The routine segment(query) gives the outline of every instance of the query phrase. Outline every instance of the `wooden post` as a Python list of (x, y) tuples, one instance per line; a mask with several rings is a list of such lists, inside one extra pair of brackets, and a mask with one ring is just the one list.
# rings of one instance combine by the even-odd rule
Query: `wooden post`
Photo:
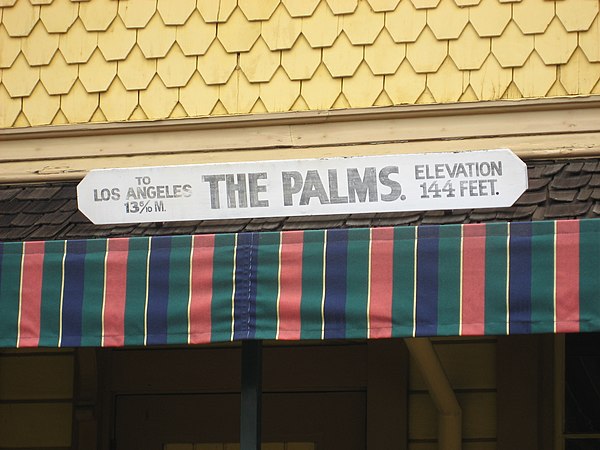
[(261, 411), (262, 407), (261, 403), (262, 389), (262, 341), (242, 341), (241, 400), (240, 441), (240, 450), (260, 450), (261, 446)]

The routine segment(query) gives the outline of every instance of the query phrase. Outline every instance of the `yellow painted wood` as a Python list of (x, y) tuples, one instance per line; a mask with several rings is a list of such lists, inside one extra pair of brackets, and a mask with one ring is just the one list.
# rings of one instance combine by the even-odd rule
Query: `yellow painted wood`
[(323, 62), (326, 66), (333, 77), (350, 77), (355, 73), (363, 58), (363, 49), (359, 46), (353, 46), (345, 34), (341, 33), (332, 47), (323, 49)]
[(0, 41), (2, 44), (0, 47), (0, 68), (8, 68), (12, 65), (19, 54), (21, 49), (21, 38), (10, 38), (3, 24), (0, 24)]
[(265, 21), (269, 20), (277, 7), (279, 3), (279, 0), (238, 0), (238, 6), (245, 16), (250, 21)]
[(461, 34), (468, 22), (469, 16), (469, 10), (466, 8), (460, 8), (452, 1), (443, 1), (434, 9), (427, 12), (427, 23), (430, 28), (438, 40), (457, 39)]
[(561, 83), (569, 94), (589, 94), (600, 79), (600, 63), (590, 63), (579, 47), (566, 65), (559, 67), (559, 78)]
[(173, 45), (173, 46), (165, 58), (159, 59), (157, 62), (157, 72), (167, 88), (182, 87), (186, 86), (196, 69), (197, 63), (197, 57), (193, 56), (185, 56), (178, 45)]
[(135, 29), (130, 29), (126, 28), (120, 16), (117, 16), (106, 31), (98, 34), (98, 47), (107, 61), (121, 61), (126, 59), (136, 42), (137, 35)]
[(329, 109), (333, 104), (341, 91), (341, 79), (333, 79), (325, 65), (321, 64), (317, 69), (311, 79), (303, 82), (301, 88), (301, 95), (306, 102), (310, 109), (319, 110)]
[(79, 71), (79, 78), (88, 93), (98, 92), (102, 92), (106, 91), (112, 82), (116, 75), (117, 67), (117, 62), (107, 62), (104, 58), (100, 50), (96, 50), (93, 54), (88, 63), (80, 66)]
[(157, 9), (163, 21), (167, 25), (184, 25), (196, 8), (196, 0), (158, 0)]
[(310, 17), (314, 12), (320, 0), (282, 0), (282, 3), (292, 17)]
[(30, 95), (39, 80), (39, 75), (40, 69), (36, 68), (30, 67), (22, 53), (21, 52), (9, 69), (3, 69), (2, 76), (2, 83), (7, 90), (11, 97), (26, 97)]
[(468, 74), (459, 70), (454, 63), (452, 59), (447, 57), (436, 73), (428, 75), (427, 80), (427, 85), (434, 98), (437, 103), (457, 102), (468, 85)]
[(74, 367), (72, 355), (48, 355), (10, 356), (0, 356), (0, 397), (1, 401), (14, 400), (29, 400), (70, 399), (73, 395), (73, 381)]
[(114, 0), (93, 0), (95, 1), (84, 2), (79, 5), (79, 16), (87, 31), (105, 31), (116, 17), (119, 2), (115, 2)]
[(147, 89), (140, 92), (139, 104), (149, 119), (160, 119), (168, 117), (178, 102), (178, 89), (170, 89), (164, 85), (160, 77), (156, 76), (152, 80)]
[(503, 34), (500, 36), (492, 39), (492, 52), (502, 67), (521, 67), (525, 62), (533, 50), (534, 46), (534, 37), (530, 35), (524, 35), (514, 22), (510, 22)]
[(354, 76), (343, 81), (342, 91), (350, 103), (351, 107), (355, 107), (358, 105), (368, 104), (372, 105), (382, 92), (384, 79), (383, 76), (375, 77), (364, 61), (359, 67)]
[(588, 30), (596, 16), (598, 15), (600, 7), (599, 1), (593, 0), (575, 0), (570, 2), (564, 2), (560, 1), (556, 3), (556, 14), (565, 27), (569, 32), (580, 31), (584, 31)]
[(249, 51), (260, 35), (261, 30), (261, 26), (260, 22), (252, 21), (248, 21), (240, 9), (236, 8), (226, 23), (225, 22), (219, 25), (217, 32), (217, 38), (221, 43), (228, 53), (232, 53)]
[(242, 71), (250, 82), (254, 83), (259, 82), (268, 82), (272, 77), (275, 72), (280, 65), (281, 59), (281, 52), (272, 52), (262, 38), (259, 38), (249, 52), (240, 54), (239, 61), (239, 65)]
[(302, 28), (302, 19), (292, 19), (282, 3), (274, 12), (270, 20), (263, 22), (261, 30), (261, 36), (271, 50), (276, 50), (289, 49), (293, 46), (301, 32)]
[(62, 112), (66, 116), (70, 123), (83, 123), (90, 120), (98, 106), (99, 102), (99, 93), (88, 93), (84, 87), (80, 82), (76, 82), (72, 89), (68, 94), (61, 96), (61, 102), (60, 107)]
[(40, 68), (40, 80), (44, 85), (49, 94), (54, 95), (68, 93), (73, 85), (78, 76), (78, 66), (75, 64), (68, 65), (60, 52), (57, 52), (52, 60), (51, 64)]
[(414, 5), (417, 9), (429, 9), (436, 8), (440, 2), (440, 0), (410, 0)]
[(18, 1), (12, 7), (2, 9), (2, 21), (8, 33), (12, 37), (21, 37), (29, 35), (35, 25), (39, 19), (39, 14), (40, 8), (31, 4), (29, 1)]
[(198, 57), (198, 70), (205, 82), (210, 85), (217, 84), (223, 84), (227, 82), (235, 68), (237, 63), (237, 58), (235, 54), (227, 53), (219, 40), (215, 39), (207, 51), (205, 55)]
[(383, 28), (385, 15), (382, 13), (377, 13), (373, 11), (368, 3), (364, 0), (359, 3), (355, 13), (342, 16), (342, 28), (353, 45), (369, 45), (373, 43)]
[(78, 4), (74, 3), (69, 0), (54, 0), (40, 9), (40, 19), (49, 33), (65, 33), (78, 17)]
[[(496, 435), (496, 392), (462, 392), (457, 394), (457, 398), (462, 410), (463, 428), (463, 439), (494, 439)], [(409, 395), (409, 439), (437, 439), (437, 412), (427, 392)]]
[(30, 0), (30, 2), (34, 5), (42, 5), (51, 4), (53, 0)]
[[(453, 389), (496, 389), (496, 343), (492, 341), (473, 342), (465, 343), (458, 341), (454, 343), (446, 342), (433, 345)], [(421, 374), (415, 364), (411, 364), (409, 375), (409, 390), (425, 391), (427, 387)]]
[(510, 4), (501, 3), (496, 0), (481, 0), (480, 4), (469, 9), (469, 19), (479, 36), (484, 37), (495, 37), (501, 35), (511, 19), (511, 13), (512, 9)]
[(426, 75), (416, 73), (409, 62), (406, 59), (400, 66), (397, 72), (393, 75), (387, 75), (385, 78), (385, 90), (389, 97), (397, 104), (414, 103), (425, 89)]
[(372, 9), (376, 12), (388, 12), (392, 11), (397, 7), (400, 0), (367, 0)]
[(230, 114), (237, 114), (250, 112), (254, 104), (257, 100), (259, 96), (259, 84), (251, 84), (240, 70), (235, 70), (227, 83), (220, 86), (219, 98), (223, 105)]
[(501, 98), (504, 92), (512, 80), (512, 76), (511, 69), (505, 69), (500, 66), (494, 55), (490, 55), (479, 70), (470, 71), (470, 84), (479, 99), (493, 100)]
[(544, 62), (548, 66), (567, 63), (577, 46), (578, 42), (578, 38), (577, 33), (568, 33), (559, 20), (555, 18), (544, 33), (535, 37), (535, 48), (538, 53)]
[(524, 34), (534, 34), (544, 33), (550, 23), (553, 19), (555, 15), (554, 7), (556, 3), (546, 0), (529, 0), (513, 4), (513, 19)]
[(490, 53), (491, 51), (491, 42), (490, 38), (480, 38), (473, 27), (469, 24), (457, 40), (453, 40), (449, 42), (449, 55), (460, 70), (476, 70), (480, 68)]
[(156, 1), (140, 0), (126, 0), (128, 1), (118, 2), (118, 13), (127, 28), (144, 28), (148, 23), (156, 11)]
[(72, 419), (72, 405), (68, 403), (1, 403), (0, 408), (0, 446), (7, 448), (22, 448), (67, 447), (71, 447)]
[(219, 23), (227, 21), (233, 12), (237, 5), (237, 0), (219, 0), (218, 2), (213, 0), (197, 0), (197, 8), (206, 22), (211, 23), (217, 22)]
[(129, 90), (145, 90), (156, 73), (156, 66), (157, 64), (155, 59), (146, 59), (139, 47), (136, 45), (129, 54), (126, 60), (119, 62), (117, 69), (117, 74), (125, 87)]
[(321, 61), (321, 49), (313, 49), (305, 38), (301, 35), (292, 49), (281, 53), (281, 65), (288, 75), (293, 80), (308, 80), (312, 78)]
[(478, 5), (479, 4), (481, 0), (454, 0), (457, 5), (461, 7), (474, 6)]
[(137, 44), (146, 58), (161, 58), (165, 56), (175, 42), (176, 36), (176, 28), (167, 26), (163, 22), (159, 14), (155, 14), (146, 27), (138, 31), (137, 38)]
[(325, 2), (321, 1), (312, 16), (302, 19), (302, 33), (313, 48), (324, 47), (331, 47), (341, 31), (339, 19), (334, 15)]
[(327, 3), (330, 9), (335, 15), (348, 14), (352, 13), (356, 10), (357, 6), (358, 0), (326, 0)]
[(190, 117), (209, 115), (219, 98), (219, 86), (207, 86), (198, 73), (195, 73), (186, 87), (180, 89), (179, 101)]
[(15, 121), (21, 110), (21, 98), (11, 98), (4, 86), (0, 83), (0, 127), (4, 128), (8, 128), (12, 126)]
[(431, 73), (437, 71), (448, 54), (448, 44), (443, 41), (438, 41), (430, 29), (426, 27), (416, 42), (407, 44), (406, 57), (414, 69), (418, 73)]
[(127, 90), (119, 78), (119, 77), (114, 79), (109, 90), (100, 94), (99, 106), (108, 121), (123, 121), (129, 118), (138, 104), (138, 91), (134, 90)]
[(427, 14), (425, 10), (417, 10), (410, 1), (401, 1), (398, 7), (392, 12), (386, 13), (385, 26), (395, 42), (415, 42), (425, 26)]
[(5, 7), (9, 7), (13, 6), (16, 2), (16, 0), (0, 0), (0, 7), (4, 8)]
[(216, 37), (216, 24), (212, 23), (205, 23), (197, 9), (186, 22), (186, 26), (180, 27), (177, 30), (176, 40), (185, 55), (190, 56), (204, 55)]
[(98, 38), (98, 32), (87, 32), (80, 20), (76, 20), (73, 25), (69, 28), (68, 32), (64, 34), (60, 34), (59, 49), (69, 64), (80, 63), (84, 63), (88, 61), (97, 46)]
[(582, 50), (590, 62), (600, 62), (600, 14), (594, 21), (588, 31), (579, 33), (579, 45)]
[(53, 118), (58, 111), (60, 106), (60, 98), (58, 95), (52, 96), (47, 93), (42, 83), (38, 83), (32, 93), (27, 97), (23, 99), (23, 112), (29, 121), (29, 122), (44, 125), (50, 124)]
[(365, 54), (364, 58), (374, 75), (386, 75), (395, 73), (401, 63), (404, 59), (406, 54), (406, 44), (398, 44), (394, 42), (386, 28), (380, 34), (374, 44), (369, 46), (365, 46)]
[(530, 56), (523, 67), (514, 69), (514, 73), (513, 78), (514, 82), (523, 96), (529, 98), (544, 97), (555, 82), (557, 77), (557, 68), (554, 66), (547, 66), (535, 50)]
[(275, 74), (269, 83), (264, 83), (260, 85), (260, 98), (268, 111), (279, 112), (289, 111), (300, 94), (300, 82), (296, 81), (291, 81), (283, 69), (281, 67)]

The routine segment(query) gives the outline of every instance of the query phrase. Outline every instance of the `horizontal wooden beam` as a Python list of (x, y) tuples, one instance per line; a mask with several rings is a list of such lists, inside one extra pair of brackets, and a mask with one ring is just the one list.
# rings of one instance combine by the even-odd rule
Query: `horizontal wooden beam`
[(237, 116), (159, 121), (74, 125), (0, 130), (0, 182), (43, 181), (80, 178), (91, 169), (100, 168), (239, 161), (378, 154), (440, 152), (511, 147), (522, 158), (556, 158), (600, 155), (600, 97), (578, 98), (443, 105), (429, 105)]

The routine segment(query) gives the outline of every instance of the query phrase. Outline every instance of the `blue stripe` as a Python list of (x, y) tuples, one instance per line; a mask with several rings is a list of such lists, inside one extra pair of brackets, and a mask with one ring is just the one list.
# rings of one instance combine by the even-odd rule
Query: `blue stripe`
[(234, 301), (234, 340), (241, 339), (250, 339), (254, 338), (256, 330), (256, 290), (258, 255), (258, 233), (238, 233), (235, 267), (236, 279)]
[(345, 316), (347, 289), (347, 269), (348, 247), (348, 229), (327, 230), (326, 262), (325, 277), (324, 321), (324, 338), (344, 338), (346, 333), (345, 324)]
[(151, 238), (149, 265), (148, 296), (147, 315), (147, 344), (151, 345), (156, 344), (166, 344), (168, 331), (167, 320), (168, 304), (171, 243), (172, 238), (169, 236), (159, 236)]
[(439, 250), (439, 226), (420, 226), (417, 230), (417, 263), (416, 326), (416, 336), (435, 336), (437, 333), (438, 311), (438, 272)]
[(67, 247), (64, 265), (64, 281), (63, 298), (62, 321), (62, 346), (67, 347), (77, 347), (81, 345), (82, 323), (82, 315), (84, 291), (85, 258), (86, 254), (87, 244), (86, 240), (73, 240), (67, 242)]
[(510, 223), (510, 237), (509, 250), (510, 254), (509, 289), (509, 307), (510, 319), (509, 332), (518, 334), (527, 333), (531, 333), (531, 287), (532, 265), (532, 223)]

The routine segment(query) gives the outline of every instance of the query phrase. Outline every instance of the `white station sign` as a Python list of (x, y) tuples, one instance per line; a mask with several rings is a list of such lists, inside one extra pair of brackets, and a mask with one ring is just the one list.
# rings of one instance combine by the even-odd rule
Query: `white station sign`
[(483, 151), (371, 156), (211, 164), (92, 170), (78, 185), (78, 207), (94, 224), (105, 224), (292, 216), (507, 207), (512, 205), (528, 187), (527, 166), (507, 148)]

